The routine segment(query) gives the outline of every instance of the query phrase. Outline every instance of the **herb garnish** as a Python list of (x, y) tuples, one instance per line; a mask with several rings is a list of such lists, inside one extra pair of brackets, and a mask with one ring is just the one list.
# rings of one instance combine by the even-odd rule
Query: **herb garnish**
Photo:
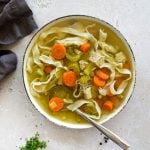
[(20, 146), (20, 150), (39, 150), (47, 148), (45, 147), (47, 146), (45, 141), (40, 141), (39, 136), (39, 135), (37, 132), (34, 136), (29, 139), (26, 140), (26, 145), (21, 147)]

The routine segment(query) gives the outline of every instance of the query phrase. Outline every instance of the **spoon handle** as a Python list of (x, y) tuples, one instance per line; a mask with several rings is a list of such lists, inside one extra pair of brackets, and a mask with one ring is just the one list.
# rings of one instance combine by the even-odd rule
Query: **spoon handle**
[(124, 150), (127, 150), (129, 148), (129, 144), (125, 141), (123, 140), (118, 136), (108, 129), (101, 125), (100, 125), (95, 121), (89, 117), (87, 116), (78, 109), (75, 111), (81, 116), (95, 127), (101, 132), (109, 138), (118, 145)]

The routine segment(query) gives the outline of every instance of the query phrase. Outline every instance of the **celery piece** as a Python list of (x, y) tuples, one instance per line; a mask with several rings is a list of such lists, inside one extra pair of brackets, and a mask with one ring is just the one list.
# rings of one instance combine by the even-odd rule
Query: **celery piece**
[(85, 73), (83, 74), (90, 76), (88, 75), (92, 75), (93, 70), (94, 66), (94, 64), (90, 63), (86, 66), (86, 67), (83, 72)]
[(66, 57), (67, 59), (72, 62), (75, 62), (79, 60), (81, 56), (81, 52), (80, 54), (76, 54), (72, 48), (71, 47), (67, 50)]
[(76, 55), (78, 54), (72, 54), (74, 55), (67, 53), (66, 54), (66, 58), (72, 62), (75, 62), (79, 60), (81, 55), (80, 54)]
[(39, 68), (37, 69), (37, 73), (39, 76), (43, 76), (44, 74), (44, 72)]
[(84, 75), (80, 77), (79, 82), (82, 84), (86, 84), (90, 79), (90, 77), (88, 75)]
[(72, 63), (68, 65), (68, 69), (73, 70), (78, 74), (80, 73), (80, 69), (78, 63)]

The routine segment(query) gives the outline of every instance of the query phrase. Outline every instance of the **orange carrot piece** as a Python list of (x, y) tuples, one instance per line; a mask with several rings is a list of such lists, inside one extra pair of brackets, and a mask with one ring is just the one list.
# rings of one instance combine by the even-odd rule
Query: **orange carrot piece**
[(60, 44), (56, 43), (58, 44), (55, 44), (52, 48), (52, 57), (57, 60), (60, 60), (64, 58), (66, 54), (66, 49), (64, 45)]
[(50, 99), (49, 103), (49, 107), (52, 111), (57, 112), (61, 110), (64, 106), (64, 103), (62, 99), (57, 97), (52, 97), (54, 98)]
[(112, 101), (108, 100), (105, 102), (104, 101), (103, 108), (103, 109), (108, 111), (112, 111), (114, 106)]
[(97, 87), (102, 87), (107, 83), (105, 81), (100, 79), (96, 76), (94, 76), (93, 81), (94, 85)]
[(73, 71), (68, 71), (64, 73), (63, 74), (63, 81), (64, 85), (69, 86), (67, 87), (71, 87), (75, 86), (77, 78), (76, 73)]
[(89, 43), (85, 43), (80, 46), (80, 50), (85, 53), (88, 52), (91, 46)]
[(101, 70), (97, 70), (95, 74), (97, 74), (95, 75), (101, 79), (106, 80), (110, 79), (109, 78), (109, 75), (108, 74), (104, 72), (100, 69)]
[(44, 71), (46, 74), (50, 74), (52, 70), (52, 66), (48, 65), (50, 66), (45, 66)]

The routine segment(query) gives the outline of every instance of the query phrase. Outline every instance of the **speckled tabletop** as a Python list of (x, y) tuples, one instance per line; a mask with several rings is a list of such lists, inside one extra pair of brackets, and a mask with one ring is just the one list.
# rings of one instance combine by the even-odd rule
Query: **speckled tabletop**
[[(78, 14), (91, 15), (102, 19), (110, 23), (121, 31), (130, 44), (134, 52), (136, 61), (137, 79), (136, 86), (133, 95), (125, 109), (114, 118), (104, 124), (104, 125), (129, 142), (131, 146), (131, 150), (150, 150), (150, 142), (149, 138), (150, 128), (150, 71), (149, 67), (150, 61), (150, 2), (149, 0), (106, 0), (61, 0), (26, 0), (34, 13), (34, 17), (39, 27), (43, 26), (47, 22), (58, 17), (74, 14)], [(17, 70), (0, 83), (0, 150), (19, 150), (18, 146), (22, 145), (25, 142), (24, 139), (33, 135), (38, 131), (40, 134), (42, 139), (49, 141), (47, 150), (84, 150), (82, 149), (91, 150), (120, 150), (113, 142), (109, 141), (101, 146), (98, 144), (104, 137), (94, 128), (83, 130), (76, 130), (60, 127), (50, 122), (42, 116), (39, 113), (31, 104), (25, 92), (22, 77), (22, 65), (24, 52), (27, 45), (33, 34), (31, 35), (19, 41), (15, 44), (7, 48), (13, 50), (17, 55), (19, 60)]]

